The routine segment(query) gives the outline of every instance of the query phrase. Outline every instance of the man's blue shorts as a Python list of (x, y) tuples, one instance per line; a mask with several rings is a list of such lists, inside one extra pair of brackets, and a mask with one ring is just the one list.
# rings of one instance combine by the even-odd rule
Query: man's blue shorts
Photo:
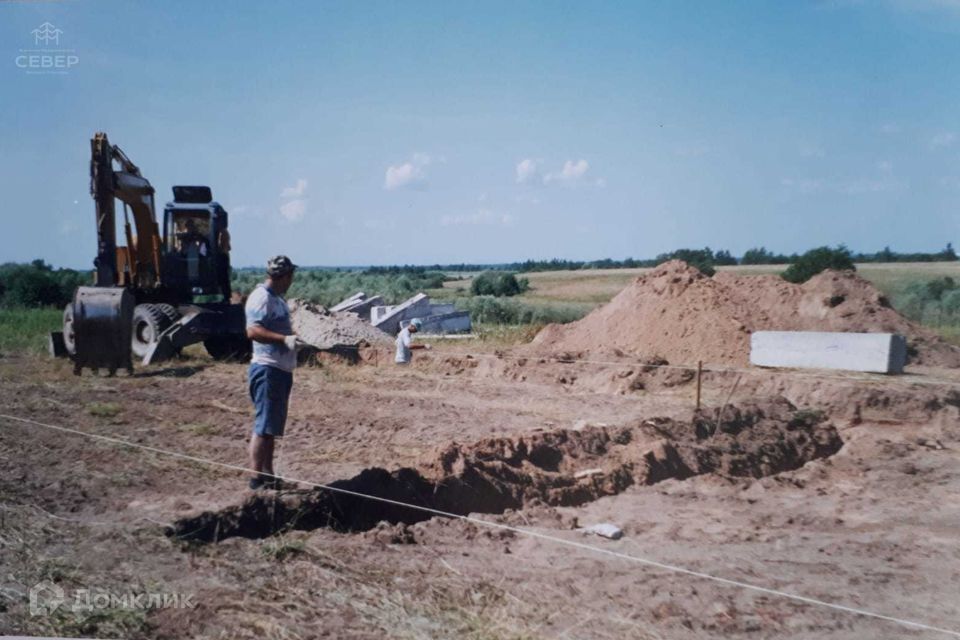
[(249, 368), (249, 392), (255, 408), (255, 413), (254, 433), (259, 436), (283, 436), (287, 413), (289, 397), (292, 388), (293, 374), (275, 367), (259, 364), (251, 364)]

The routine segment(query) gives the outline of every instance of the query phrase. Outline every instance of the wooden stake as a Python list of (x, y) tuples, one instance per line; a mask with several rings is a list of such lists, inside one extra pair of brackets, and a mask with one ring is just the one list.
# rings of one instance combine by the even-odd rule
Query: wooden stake
[(702, 377), (702, 360), (698, 362), (697, 372), (696, 389), (696, 408), (698, 411), (701, 407), (701, 391), (702, 385), (701, 381)]

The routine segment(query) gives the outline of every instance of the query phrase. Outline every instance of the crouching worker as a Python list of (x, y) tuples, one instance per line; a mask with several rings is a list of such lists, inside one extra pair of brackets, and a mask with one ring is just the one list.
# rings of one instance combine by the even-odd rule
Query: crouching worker
[(422, 320), (418, 318), (413, 318), (406, 326), (402, 328), (396, 339), (396, 348), (395, 363), (401, 365), (406, 365), (410, 363), (412, 356), (412, 350), (424, 349), (429, 350), (431, 345), (421, 344), (412, 344), (411, 334), (415, 333), (422, 328)]
[(252, 356), (248, 374), (250, 395), (255, 408), (255, 421), (249, 447), (250, 466), (255, 475), (249, 482), (250, 489), (280, 489), (279, 480), (274, 477), (273, 459), (275, 438), (283, 436), (296, 359), (297, 339), (293, 332), (288, 307), (283, 297), (291, 286), (296, 267), (288, 257), (280, 255), (270, 260), (267, 266), (267, 278), (249, 296), (245, 307), (247, 336), (252, 342)]

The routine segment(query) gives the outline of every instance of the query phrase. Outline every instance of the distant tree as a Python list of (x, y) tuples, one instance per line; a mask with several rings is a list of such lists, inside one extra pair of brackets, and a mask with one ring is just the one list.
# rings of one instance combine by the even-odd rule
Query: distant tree
[(757, 248), (752, 248), (746, 251), (740, 261), (740, 264), (747, 265), (787, 264), (792, 260), (788, 257), (781, 254), (775, 254), (762, 247)]
[(951, 243), (948, 242), (945, 249), (938, 254), (938, 261), (957, 261), (958, 257)]
[(844, 270), (856, 270), (851, 253), (845, 246), (841, 245), (834, 249), (826, 246), (813, 249), (798, 257), (781, 275), (785, 280), (796, 283), (805, 282), (815, 275), (827, 269)]
[(86, 280), (85, 274), (69, 269), (55, 270), (42, 260), (35, 260), (28, 264), (15, 264), (11, 263), (0, 265), (0, 305), (7, 307), (25, 307), (64, 306), (72, 299), (75, 288)]
[(737, 259), (731, 255), (731, 253), (727, 250), (718, 250), (714, 255), (714, 264), (717, 266), (730, 266), (737, 265), (738, 263)]

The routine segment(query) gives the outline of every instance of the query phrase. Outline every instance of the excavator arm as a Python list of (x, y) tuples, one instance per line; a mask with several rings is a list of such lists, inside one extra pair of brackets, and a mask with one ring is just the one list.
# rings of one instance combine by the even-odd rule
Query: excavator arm
[[(155, 212), (153, 187), (136, 166), (119, 147), (111, 145), (105, 133), (97, 132), (91, 142), (91, 194), (95, 202), (98, 244), (98, 254), (95, 261), (97, 286), (125, 285), (147, 290), (159, 284), (161, 240)], [(116, 236), (116, 203), (118, 199), (124, 206), (126, 246), (118, 246)], [(132, 213), (133, 227), (129, 221)], [(114, 168), (115, 162), (120, 168)]]

